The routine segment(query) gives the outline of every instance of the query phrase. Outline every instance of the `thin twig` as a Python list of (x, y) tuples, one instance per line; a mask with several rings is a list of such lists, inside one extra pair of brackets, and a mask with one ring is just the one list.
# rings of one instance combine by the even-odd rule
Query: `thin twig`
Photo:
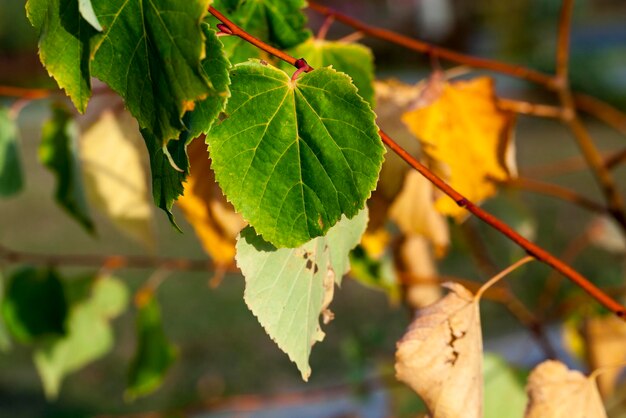
[(597, 202), (577, 193), (574, 191), (555, 184), (548, 183), (522, 177), (509, 179), (498, 183), (504, 186), (537, 193), (556, 198), (568, 202), (597, 213), (607, 214), (608, 210), (605, 206)]
[(561, 104), (565, 113), (563, 120), (572, 132), (584, 157), (593, 173), (604, 195), (609, 207), (609, 212), (626, 234), (626, 213), (623, 198), (610, 172), (604, 164), (602, 156), (595, 145), (591, 136), (577, 114), (574, 99), (570, 87), (568, 73), (570, 49), (572, 17), (574, 4), (574, 0), (563, 0), (561, 10), (558, 29), (558, 36), (556, 56), (556, 72), (557, 90)]
[(626, 136), (626, 114), (618, 109), (598, 99), (588, 95), (579, 93), (574, 93), (574, 103), (578, 109), (595, 117), (622, 134)]
[(381, 138), (387, 146), (439, 189), (455, 201), (459, 206), (464, 208), (521, 247), (538, 260), (558, 271), (584, 290), (592, 297), (616, 315), (622, 318), (626, 317), (626, 308), (612, 298), (571, 267), (550, 253), (525, 238), (499, 219), (474, 204), (437, 176), (405, 150), (390, 137), (382, 131), (380, 131)]
[[(121, 255), (72, 254), (59, 255), (39, 254), (12, 250), (0, 245), (0, 260), (14, 264), (28, 264), (48, 266), (98, 267), (105, 266), (111, 270), (127, 268), (128, 269), (159, 269), (167, 271), (188, 271), (209, 272), (215, 269), (214, 263), (209, 260), (197, 260), (181, 258), (172, 258), (141, 256)], [(235, 271), (234, 266), (231, 270)]]
[(297, 63), (297, 59), (276, 48), (269, 45), (248, 33), (230, 20), (212, 6), (209, 6), (209, 13), (210, 13), (224, 24), (229, 30), (229, 35), (237, 36), (260, 49), (296, 67)]
[(564, 115), (563, 109), (557, 106), (553, 106), (533, 103), (530, 102), (499, 98), (498, 97), (497, 104), (500, 109), (513, 112), (520, 114), (540, 117), (562, 119)]
[[(561, 175), (583, 170), (587, 168), (588, 166), (585, 160), (580, 156), (576, 156), (549, 164), (540, 165), (523, 169), (525, 175), (535, 177), (547, 177)], [(626, 160), (626, 149), (624, 149), (603, 155), (603, 164), (607, 169), (612, 170), (616, 168)]]
[(554, 78), (547, 74), (521, 66), (513, 65), (494, 60), (477, 57), (460, 53), (447, 49), (435, 46), (428, 43), (405, 36), (389, 30), (369, 25), (354, 18), (341, 13), (325, 6), (320, 5), (312, 1), (308, 1), (309, 8), (325, 16), (333, 16), (336, 20), (353, 28), (369, 36), (381, 39), (407, 48), (422, 53), (442, 59), (470, 66), (476, 68), (480, 68), (489, 70), (514, 77), (520, 78), (554, 89)]

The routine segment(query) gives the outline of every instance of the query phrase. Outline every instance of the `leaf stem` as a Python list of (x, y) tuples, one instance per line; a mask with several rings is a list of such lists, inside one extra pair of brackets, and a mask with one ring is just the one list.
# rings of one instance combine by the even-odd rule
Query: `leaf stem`
[(474, 296), (474, 300), (479, 300), (485, 292), (492, 286), (512, 272), (523, 265), (532, 261), (536, 258), (532, 256), (526, 256), (515, 263), (511, 265), (490, 279), (484, 284), (481, 287), (478, 291)]
[(423, 165), (390, 137), (382, 131), (380, 131), (381, 138), (387, 146), (439, 189), (455, 201), (459, 206), (464, 208), (524, 249), (527, 253), (543, 263), (558, 271), (584, 290), (593, 298), (620, 318), (626, 318), (626, 308), (612, 298), (571, 267), (547, 251), (528, 240), (515, 231), (509, 226), (494, 216), (474, 204)]
[(564, 112), (562, 108), (557, 106), (553, 106), (533, 103), (525, 101), (514, 100), (502, 98), (497, 98), (497, 104), (498, 108), (520, 114), (540, 117), (562, 119), (564, 118)]

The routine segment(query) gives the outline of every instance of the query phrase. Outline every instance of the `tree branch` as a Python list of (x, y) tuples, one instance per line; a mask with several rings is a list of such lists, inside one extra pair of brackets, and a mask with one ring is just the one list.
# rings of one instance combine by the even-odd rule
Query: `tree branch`
[(554, 78), (550, 75), (531, 69), (521, 66), (513, 65), (494, 60), (475, 57), (432, 45), (428, 43), (405, 36), (392, 31), (366, 24), (354, 18), (341, 13), (325, 6), (320, 5), (312, 1), (308, 1), (309, 8), (325, 16), (333, 16), (336, 20), (361, 32), (366, 35), (387, 41), (424, 54), (477, 68), (489, 70), (514, 77), (524, 79), (545, 86), (550, 89), (555, 89)]
[(626, 308), (612, 298), (571, 267), (550, 253), (523, 237), (502, 221), (474, 204), (433, 173), (382, 131), (380, 131), (381, 138), (387, 146), (439, 189), (455, 201), (459, 206), (464, 208), (521, 247), (530, 255), (559, 272), (583, 289), (592, 297), (619, 317), (626, 318)]
[[(169, 271), (203, 271), (210, 272), (218, 269), (211, 260), (198, 260), (179, 258), (171, 258), (140, 256), (118, 255), (93, 255), (81, 254), (53, 255), (24, 252), (12, 250), (0, 245), (0, 260), (8, 263), (17, 264), (28, 264), (50, 266), (100, 267), (104, 266), (111, 269), (120, 269), (124, 268), (135, 269), (157, 269)], [(229, 270), (236, 271), (233, 266)]]
[(626, 213), (623, 199), (610, 171), (605, 165), (602, 157), (588, 131), (580, 119), (577, 113), (573, 95), (569, 83), (569, 63), (572, 17), (574, 4), (574, 0), (563, 0), (561, 10), (558, 29), (558, 38), (556, 56), (556, 71), (557, 91), (563, 108), (565, 112), (564, 122), (569, 127), (577, 142), (580, 150), (593, 173), (604, 195), (609, 207), (609, 211), (612, 216), (621, 227), (623, 232), (626, 233)]
[(573, 191), (555, 184), (548, 183), (521, 177), (506, 180), (498, 183), (504, 186), (533, 192), (553, 197), (568, 202), (597, 213), (603, 214), (607, 214), (608, 210), (605, 206)]

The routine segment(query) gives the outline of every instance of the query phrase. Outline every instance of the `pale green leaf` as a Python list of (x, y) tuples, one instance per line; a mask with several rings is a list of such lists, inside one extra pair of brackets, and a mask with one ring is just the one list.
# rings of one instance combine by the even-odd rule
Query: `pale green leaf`
[[(215, 0), (214, 6), (250, 34), (281, 49), (289, 48), (299, 44), (310, 37), (310, 33), (306, 28), (306, 17), (302, 11), (306, 4), (306, 0)], [(234, 63), (244, 62), (250, 58), (260, 58), (263, 52), (238, 37), (226, 37), (222, 39), (227, 56)], [(210, 19), (213, 24), (220, 23), (215, 19)]]
[(82, 184), (81, 171), (79, 166), (77, 152), (78, 130), (70, 114), (62, 106), (53, 106), (53, 118), (45, 123), (42, 129), (42, 139), (39, 149), (39, 159), (56, 177), (57, 182), (55, 197), (59, 204), (90, 233), (94, 233), (94, 225), (91, 219)]
[(137, 326), (138, 343), (134, 358), (131, 364), (129, 378), (125, 395), (128, 399), (132, 400), (138, 397), (145, 396), (156, 390), (162, 383), (168, 370), (178, 356), (175, 347), (171, 345), (164, 333), (158, 301), (151, 295), (149, 299), (143, 302), (139, 309), (137, 320)]
[(103, 29), (98, 20), (95, 14), (91, 0), (79, 0), (79, 10), (82, 17), (95, 29), (100, 33)]
[(204, 36), (200, 26), (211, 0), (148, 0), (142, 1), (112, 0), (94, 2), (96, 16), (105, 30), (94, 47), (93, 74), (106, 83), (123, 97), (129, 110), (137, 119), (142, 129), (147, 130), (162, 143), (178, 138), (185, 127), (182, 118), (186, 111), (193, 109), (194, 103), (212, 93), (213, 89), (201, 66), (202, 59), (214, 52), (205, 50)]
[(7, 197), (15, 195), (23, 188), (23, 178), (22, 169), (18, 146), (18, 131), (15, 121), (6, 108), (0, 108), (0, 197)]
[(527, 402), (527, 397), (525, 389), (525, 384), (529, 373), (516, 370), (507, 364), (505, 360), (493, 354), (486, 353), (483, 360), (484, 392), (485, 399), (484, 408), (484, 418), (498, 418), (502, 417), (513, 418), (522, 418), (524, 415), (525, 406)]
[(84, 112), (91, 95), (90, 66), (90, 45), (94, 37), (98, 32), (80, 15), (79, 4), (76, 0), (27, 0), (26, 9), (29, 20), (39, 33), (39, 54), (41, 61), (49, 73), (66, 92), (80, 112)]
[(374, 120), (375, 115), (359, 95), (348, 77), (329, 68), (321, 68), (299, 77), (295, 82), (284, 72), (271, 66), (253, 61), (235, 66), (231, 74), (231, 94), (224, 120), (212, 128), (207, 137), (216, 178), (227, 198), (264, 239), (279, 247), (295, 247), (324, 234), (345, 214), (349, 219), (357, 214), (375, 187), (382, 162), (384, 150)]
[[(359, 94), (374, 108), (375, 107), (374, 78), (374, 58), (371, 50), (361, 44), (330, 41), (319, 39), (310, 39), (294, 48), (289, 51), (291, 55), (300, 58), (305, 58), (308, 64), (315, 68), (331, 66), (337, 71), (345, 73), (352, 78), (353, 83), (358, 89)], [(293, 66), (281, 61), (281, 68), (288, 72), (294, 70)]]
[(269, 335), (297, 366), (306, 381), (310, 375), (309, 357), (313, 344), (323, 339), (324, 335), (320, 328), (319, 317), (332, 318), (327, 309), (332, 299), (334, 286), (349, 269), (348, 254), (358, 243), (367, 225), (367, 210), (363, 209), (353, 220), (344, 218), (328, 232), (326, 236), (316, 238), (297, 248), (277, 249), (257, 234), (252, 227), (245, 228), (238, 239), (236, 261), (246, 280), (244, 300)]
[(79, 301), (71, 307), (67, 323), (67, 334), (63, 337), (47, 340), (35, 350), (34, 355), (35, 364), (42, 380), (46, 397), (51, 398), (57, 398), (63, 378), (67, 375), (102, 357), (112, 348), (114, 340), (113, 331), (110, 324), (110, 320), (117, 316), (125, 309), (128, 299), (128, 291), (124, 283), (117, 279), (107, 277), (100, 278), (93, 283), (89, 298)]
[(66, 328), (65, 323), (68, 309), (68, 305), (60, 278), (53, 270), (43, 269), (39, 270), (31, 267), (19, 270), (8, 279), (1, 307), (4, 321), (8, 330), (15, 339), (22, 343), (32, 343), (43, 338), (65, 334)]

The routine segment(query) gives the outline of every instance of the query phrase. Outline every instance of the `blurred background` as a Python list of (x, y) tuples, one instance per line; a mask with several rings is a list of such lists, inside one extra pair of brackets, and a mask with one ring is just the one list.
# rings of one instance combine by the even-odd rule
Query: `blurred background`
[[(116, 346), (109, 355), (65, 379), (58, 401), (46, 402), (29, 348), (17, 345), (0, 355), (0, 415), (8, 417), (50, 417), (133, 416), (254, 417), (363, 417), (416, 416), (421, 409), (419, 399), (392, 378), (395, 346), (409, 322), (411, 313), (382, 292), (348, 279), (333, 300), (334, 321), (325, 328), (327, 339), (314, 347), (311, 359), (313, 374), (308, 384), (303, 383), (295, 367), (267, 336), (243, 302), (243, 278), (236, 274), (227, 274), (218, 288), (209, 287), (212, 273), (173, 272), (158, 289), (166, 335), (178, 348), (178, 358), (161, 389), (152, 395), (128, 404), (123, 398), (128, 366), (136, 347), (133, 309), (115, 321)], [(555, 38), (560, 0), (337, 0), (321, 2), (363, 21), (460, 51), (552, 72), (554, 62)], [(92, 238), (60, 210), (52, 198), (54, 179), (36, 159), (42, 121), (50, 116), (47, 102), (31, 103), (20, 115), (21, 150), (26, 176), (26, 189), (16, 198), (0, 201), (0, 242), (14, 249), (53, 254), (154, 254), (117, 232), (105, 219), (96, 216), (98, 235)], [(626, 111), (626, 2), (619, 0), (580, 0), (575, 5), (571, 72), (574, 89), (592, 94)], [(583, 231), (592, 217), (582, 210), (545, 197), (508, 191), (486, 203), (486, 208), (513, 224), (528, 223), (540, 245), (559, 253)], [(35, 34), (25, 16), (23, 0), (0, 0), (0, 85), (32, 87), (55, 87), (38, 61)], [(529, 333), (499, 305), (487, 302), (482, 310), (486, 347), (524, 371), (544, 356)], [(516, 134), (520, 171), (577, 155), (575, 143), (558, 121), (520, 118)], [(361, 41), (374, 50), (378, 78), (396, 78), (415, 83), (432, 72), (431, 61), (418, 54), (367, 37)], [(184, 235), (173, 230), (164, 214), (156, 213), (157, 255), (201, 259), (206, 257), (192, 230), (177, 213)], [(602, 285), (623, 285), (623, 256), (591, 248), (575, 261), (576, 268)], [(486, 277), (469, 254), (467, 234), (453, 227), (452, 250), (438, 265), (442, 274), (483, 281)], [(534, 264), (523, 271), (524, 279), (511, 282), (518, 296), (531, 307), (536, 303), (549, 270)], [(469, 219), (498, 265), (504, 267), (522, 253), (496, 234)], [(553, 95), (522, 81), (497, 76), (499, 95), (551, 103)], [(545, 179), (573, 188), (594, 198), (601, 199), (590, 174), (578, 172)], [(601, 150), (608, 152), (623, 147), (624, 137), (591, 119), (588, 125)], [(115, 273), (136, 291), (154, 272), (125, 269)], [(335, 22), (327, 38), (334, 39), (349, 35), (353, 30)], [(562, 352), (560, 326), (548, 326), (548, 336)], [(324, 21), (317, 14), (308, 15), (314, 32)], [(63, 268), (64, 276), (79, 275), (90, 270)], [(393, 130), (394, 120), (384, 120), (386, 130)], [(615, 177), (623, 179), (626, 171), (618, 170)], [(576, 363), (564, 350), (562, 357)], [(624, 416), (617, 407), (613, 416)]]

